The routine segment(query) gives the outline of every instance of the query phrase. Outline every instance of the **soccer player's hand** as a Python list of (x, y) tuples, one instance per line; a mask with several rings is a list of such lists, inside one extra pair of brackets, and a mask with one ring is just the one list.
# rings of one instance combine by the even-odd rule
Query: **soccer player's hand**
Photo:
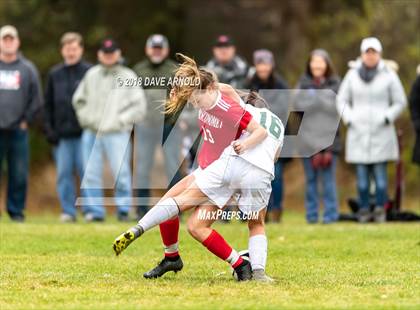
[(113, 243), (113, 249), (115, 253), (117, 256), (123, 252), (128, 246), (131, 242), (135, 240), (135, 237), (133, 232), (131, 231), (127, 231), (117, 237)]
[(244, 153), (247, 148), (245, 143), (242, 141), (237, 141), (239, 140), (232, 142), (232, 146), (235, 152), (239, 155)]

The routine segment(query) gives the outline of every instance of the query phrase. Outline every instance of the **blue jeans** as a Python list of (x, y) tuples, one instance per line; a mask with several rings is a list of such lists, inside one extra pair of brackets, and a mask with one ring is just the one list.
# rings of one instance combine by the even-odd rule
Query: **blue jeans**
[[(131, 151), (130, 132), (123, 132), (105, 133), (101, 134), (97, 137), (95, 132), (88, 130), (84, 130), (82, 137), (82, 152), (84, 167), (84, 176), (82, 182), (85, 197), (84, 212), (93, 214), (94, 218), (105, 218), (105, 211), (103, 205), (103, 188), (115, 188), (115, 203), (120, 214), (124, 214), (128, 213), (132, 202), (131, 191), (131, 169), (130, 165)], [(108, 160), (113, 177), (113, 180), (103, 180), (104, 154)]]
[(28, 134), (27, 130), (15, 129), (13, 130), (0, 130), (0, 174), (1, 174), (3, 158), (5, 158), (7, 162), (8, 170), (7, 180), (8, 184), (7, 193), (7, 211), (10, 217), (24, 217), (23, 211), (25, 207), (25, 203), (27, 190), (29, 163), (29, 155)]
[(313, 168), (310, 158), (304, 158), (303, 163), (306, 180), (305, 202), (306, 216), (306, 220), (310, 223), (314, 223), (318, 221), (319, 205), (319, 192), (318, 183), (322, 183), (322, 194), (324, 206), (323, 221), (325, 223), (330, 223), (338, 220), (338, 204), (336, 186), (336, 155), (334, 155), (330, 166), (326, 168), (318, 169)]
[(388, 199), (387, 194), (387, 162), (371, 164), (357, 164), (356, 167), (357, 181), (357, 185), (359, 196), (360, 208), (369, 208), (370, 204), (370, 181), (373, 176), (376, 190), (375, 195), (375, 206), (384, 207)]
[(284, 165), (281, 161), (277, 161), (275, 164), (274, 169), (275, 177), (271, 184), (272, 186), (272, 191), (269, 202), (268, 207), (268, 211), (277, 210), (282, 210), (283, 190), (283, 173)]
[(76, 217), (76, 209), (75, 205), (76, 199), (75, 175), (77, 174), (81, 179), (83, 175), (83, 165), (81, 149), (81, 137), (75, 138), (61, 138), (58, 144), (54, 149), (54, 153), (57, 169), (57, 189), (59, 198), (63, 213)]
[(137, 197), (141, 199), (141, 203), (138, 207), (138, 214), (141, 215), (147, 211), (149, 205), (148, 198), (150, 195), (150, 174), (153, 167), (156, 147), (164, 145), (163, 153), (165, 162), (165, 170), (168, 182), (167, 190), (175, 184), (182, 178), (179, 171), (181, 162), (180, 161), (182, 142), (182, 136), (178, 127), (174, 127), (165, 123), (163, 128), (158, 126), (154, 127), (143, 125), (136, 125), (135, 139), (136, 156), (137, 166), (135, 183), (136, 193)]

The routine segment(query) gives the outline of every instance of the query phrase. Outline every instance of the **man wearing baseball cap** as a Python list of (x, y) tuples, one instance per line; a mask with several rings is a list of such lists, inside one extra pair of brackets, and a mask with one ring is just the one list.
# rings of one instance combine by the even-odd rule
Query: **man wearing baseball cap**
[(235, 88), (241, 89), (245, 88), (246, 79), (248, 75), (249, 66), (243, 59), (236, 54), (236, 48), (233, 39), (227, 35), (219, 35), (216, 39), (213, 46), (213, 58), (207, 63), (206, 67), (215, 72), (220, 82), (229, 84)]
[(20, 42), (18, 32), (14, 26), (7, 25), (0, 28), (0, 141), (0, 167), (1, 169), (3, 157), (7, 159), (8, 170), (7, 211), (12, 220), (17, 221), (23, 221), (27, 187), (29, 163), (28, 126), (33, 120), (42, 105), (42, 101), (38, 71), (33, 64), (19, 53)]
[(103, 155), (106, 155), (114, 180), (111, 184), (115, 186), (115, 203), (117, 207), (117, 218), (121, 221), (127, 221), (130, 207), (132, 203), (131, 185), (131, 145), (130, 138), (134, 123), (141, 120), (145, 112), (146, 104), (143, 90), (131, 84), (138, 78), (132, 70), (120, 64), (121, 50), (117, 42), (111, 38), (106, 38), (102, 42), (97, 54), (99, 63), (88, 70), (74, 93), (72, 101), (79, 123), (83, 130), (81, 141), (82, 154), (84, 166), (84, 174), (82, 185), (86, 197), (84, 205), (85, 220), (88, 222), (104, 220), (106, 213), (102, 202), (104, 183), (102, 174), (104, 162)]
[[(374, 36), (363, 39), (360, 47), (361, 57), (347, 73), (340, 87), (337, 97), (337, 107), (344, 123), (348, 127), (346, 139), (345, 157), (346, 162), (356, 165), (357, 187), (359, 194), (360, 208), (358, 214), (359, 222), (364, 223), (372, 220), (376, 222), (384, 222), (386, 218), (384, 207), (388, 201), (387, 192), (387, 162), (398, 160), (399, 154), (397, 138), (394, 122), (406, 107), (406, 97), (400, 80), (396, 72), (381, 59), (383, 50), (381, 42)], [(375, 193), (370, 193), (370, 179), (375, 180)], [(375, 198), (373, 212), (370, 211), (371, 195)]]
[(136, 126), (136, 154), (138, 155), (137, 170), (134, 184), (137, 189), (136, 193), (137, 197), (141, 198), (142, 203), (138, 206), (137, 212), (139, 217), (143, 216), (148, 210), (148, 198), (150, 195), (150, 176), (153, 166), (156, 147), (164, 145), (163, 151), (165, 162), (167, 181), (170, 187), (178, 182), (181, 177), (178, 169), (181, 163), (181, 144), (182, 138), (179, 126), (175, 126), (176, 120), (176, 116), (164, 116), (162, 103), (166, 99), (169, 87), (168, 82), (176, 68), (176, 63), (168, 58), (170, 49), (168, 40), (163, 34), (151, 34), (146, 41), (145, 49), (146, 59), (136, 64), (133, 69), (142, 80), (146, 95), (148, 106), (144, 121)]

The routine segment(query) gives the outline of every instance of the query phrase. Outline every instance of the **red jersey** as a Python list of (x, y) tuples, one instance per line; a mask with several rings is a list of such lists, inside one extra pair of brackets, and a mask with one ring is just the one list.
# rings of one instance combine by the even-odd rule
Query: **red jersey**
[(200, 108), (198, 118), (203, 141), (198, 156), (198, 163), (200, 168), (204, 169), (220, 157), (225, 148), (231, 144), (231, 142), (239, 138), (243, 130), (245, 130), (252, 118), (252, 115), (243, 108), (240, 103), (219, 92), (218, 96), (215, 103), (211, 108), (206, 110)]

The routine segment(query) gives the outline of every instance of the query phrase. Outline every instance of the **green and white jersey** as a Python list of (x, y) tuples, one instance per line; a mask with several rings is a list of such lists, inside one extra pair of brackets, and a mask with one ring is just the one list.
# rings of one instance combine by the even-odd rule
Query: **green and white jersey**
[[(239, 155), (241, 157), (252, 164), (274, 175), (274, 162), (277, 151), (282, 147), (284, 139), (284, 127), (280, 119), (276, 115), (266, 108), (257, 108), (251, 105), (245, 105), (245, 109), (252, 115), (254, 120), (267, 130), (268, 135), (261, 143)], [(244, 131), (240, 138), (240, 140), (244, 139), (250, 135), (249, 133)]]

